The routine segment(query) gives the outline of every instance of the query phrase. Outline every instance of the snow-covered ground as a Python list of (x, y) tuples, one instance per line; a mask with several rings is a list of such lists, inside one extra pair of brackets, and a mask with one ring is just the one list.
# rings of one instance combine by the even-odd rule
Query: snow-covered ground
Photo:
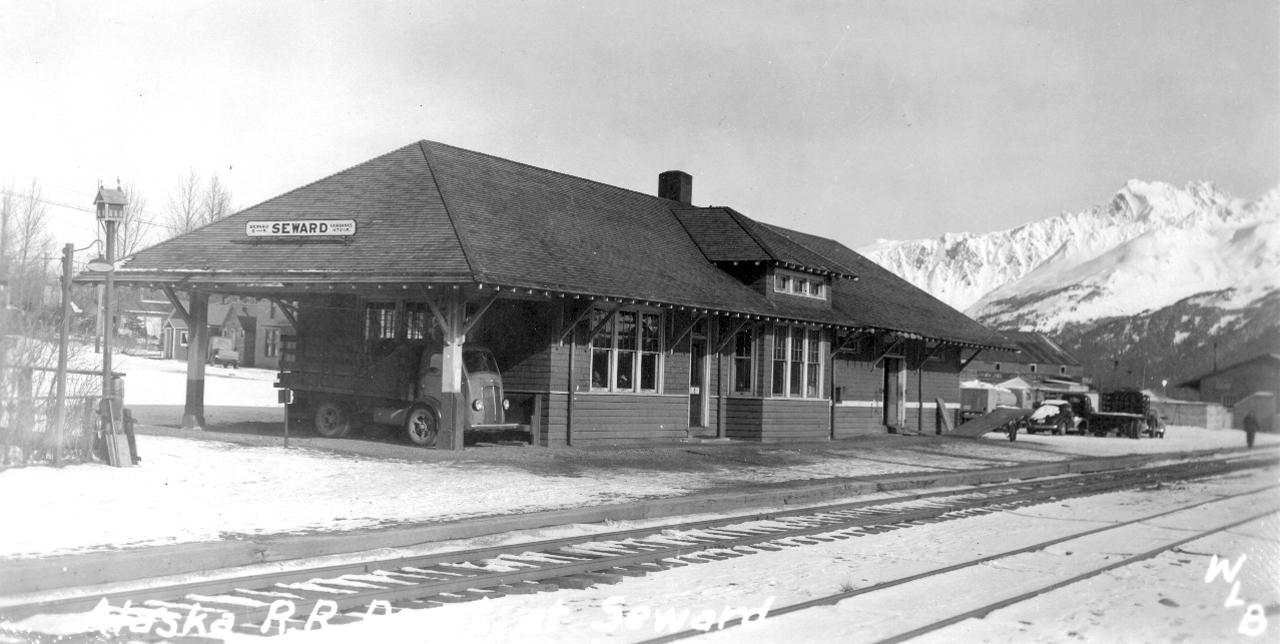
[[(674, 618), (688, 625), (692, 618), (708, 610), (718, 619), (725, 609), (777, 607), (937, 568), (1084, 530), (1172, 509), (1217, 495), (1252, 490), (1277, 482), (1272, 471), (1155, 489), (1106, 494), (844, 540), (682, 567), (610, 585), (543, 595), (519, 595), (373, 617), (357, 624), (287, 634), (280, 641), (331, 642), (364, 641), (403, 641), (423, 633), (447, 633), (451, 642), (632, 642), (668, 633)], [(1273, 612), (1280, 592), (1276, 567), (1280, 559), (1276, 521), (1252, 523), (1194, 542), (1143, 563), (1127, 566), (994, 613), (985, 620), (970, 620), (926, 636), (923, 641), (1103, 641), (1112, 642), (1248, 640), (1237, 632), (1245, 609), (1255, 602)], [(1188, 530), (1226, 524), (1280, 505), (1274, 493), (1265, 493), (1137, 525), (1122, 535), (1106, 533), (968, 569), (948, 581), (928, 580), (800, 613), (764, 618), (756, 627), (733, 629), (706, 637), (711, 641), (822, 642), (875, 640), (966, 608), (1098, 568), (1118, 556), (1135, 553), (1183, 537)], [(1242, 562), (1238, 595), (1244, 605), (1223, 607), (1233, 588), (1219, 578), (1204, 581), (1213, 554)], [(1265, 632), (1274, 637), (1276, 623)]]
[[(519, 449), (469, 450), (465, 457), (396, 445), (381, 445), (389, 452), (413, 457), (370, 457), (326, 447), (282, 447), (274, 437), (252, 436), (260, 443), (247, 445), (215, 440), (140, 434), (137, 441), (143, 464), (129, 469), (86, 464), (62, 468), (34, 467), (0, 470), (0, 498), (5, 498), (6, 529), (0, 531), (0, 557), (30, 557), (272, 534), (351, 530), (623, 502), (766, 483), (861, 477), (912, 471), (958, 471), (1092, 455), (1165, 452), (1241, 446), (1241, 432), (1172, 427), (1165, 440), (1023, 435), (1016, 444), (997, 438), (979, 441), (892, 437), (872, 442), (830, 443), (820, 449), (801, 450), (783, 446), (757, 446), (744, 453), (717, 446), (599, 451)], [(269, 370), (209, 368), (207, 406), (259, 410), (271, 421), (280, 418)], [(126, 406), (164, 405), (180, 399), (186, 370), (179, 362), (124, 357), (116, 362), (127, 375)], [(1277, 443), (1277, 436), (1259, 436), (1261, 445)], [(352, 439), (338, 443), (359, 447), (366, 442)]]

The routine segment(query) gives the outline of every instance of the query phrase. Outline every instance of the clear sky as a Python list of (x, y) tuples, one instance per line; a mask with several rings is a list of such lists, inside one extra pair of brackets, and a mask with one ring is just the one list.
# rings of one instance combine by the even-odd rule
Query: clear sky
[[(653, 194), (659, 171), (681, 169), (693, 174), (695, 205), (729, 205), (756, 219), (833, 237), (855, 247), (883, 238), (931, 237), (946, 232), (997, 230), (1104, 202), (1131, 177), (1176, 183), (1209, 179), (1238, 197), (1253, 199), (1280, 184), (1280, 4), (1272, 0), (859, 1), (573, 2), (18, 2), (0, 0), (0, 184), (22, 190), (39, 178), (49, 199), (88, 207), (97, 180), (133, 182), (142, 189), (156, 218), (187, 169), (219, 173), (241, 208), (420, 139), (430, 139)], [(91, 214), (51, 206), (60, 225), (92, 236)]]

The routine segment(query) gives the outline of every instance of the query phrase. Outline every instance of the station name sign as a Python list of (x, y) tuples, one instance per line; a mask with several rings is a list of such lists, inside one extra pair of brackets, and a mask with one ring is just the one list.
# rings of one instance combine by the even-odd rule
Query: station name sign
[(272, 238), (291, 237), (318, 237), (353, 236), (356, 232), (356, 220), (346, 219), (339, 220), (305, 219), (288, 221), (250, 221), (246, 223), (246, 236), (251, 237), (268, 237)]

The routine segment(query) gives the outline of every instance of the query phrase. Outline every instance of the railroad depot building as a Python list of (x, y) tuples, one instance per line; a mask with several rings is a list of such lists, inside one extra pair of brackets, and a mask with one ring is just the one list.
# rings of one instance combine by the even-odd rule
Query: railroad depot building
[[(959, 407), (960, 371), (983, 350), (1008, 347), (1003, 338), (833, 240), (757, 222), (730, 208), (692, 206), (692, 177), (678, 170), (660, 174), (657, 195), (644, 194), (430, 141), (421, 140), (127, 257), (115, 273), (116, 281), (165, 289), (192, 329), (207, 329), (210, 296), (229, 295), (270, 299), (286, 312), (297, 336), (286, 340), (281, 370), (290, 370), (290, 351), (331, 351), (343, 355), (343, 375), (380, 383), (389, 398), (401, 397), (406, 383), (386, 376), (419, 359), (426, 346), (442, 346), (441, 447), (459, 448), (465, 412), (458, 398), (463, 346), (486, 346), (499, 364), (511, 406), (509, 417), (530, 427), (535, 443), (548, 446), (667, 442), (698, 436), (760, 441), (832, 439), (891, 431), (934, 432)], [(185, 426), (203, 426), (203, 361), (189, 361)], [(337, 392), (295, 392), (294, 405), (301, 417), (323, 399), (350, 414), (359, 403)]]

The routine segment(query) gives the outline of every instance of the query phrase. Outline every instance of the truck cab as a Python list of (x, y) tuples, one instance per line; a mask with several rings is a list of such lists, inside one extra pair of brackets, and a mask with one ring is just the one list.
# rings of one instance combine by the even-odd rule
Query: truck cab
[[(465, 427), (471, 431), (489, 431), (515, 429), (520, 426), (515, 423), (507, 423), (505, 417), (510, 405), (505, 395), (501, 374), (494, 357), (489, 350), (481, 347), (466, 347), (463, 351), (463, 396), (465, 403)], [(434, 445), (438, 428), (440, 405), (437, 397), (442, 388), (442, 354), (436, 350), (425, 350), (421, 358), (412, 406), (404, 411), (406, 436), (412, 443), (425, 446)], [(433, 420), (437, 427), (431, 428)], [(434, 419), (425, 416), (433, 415)]]

